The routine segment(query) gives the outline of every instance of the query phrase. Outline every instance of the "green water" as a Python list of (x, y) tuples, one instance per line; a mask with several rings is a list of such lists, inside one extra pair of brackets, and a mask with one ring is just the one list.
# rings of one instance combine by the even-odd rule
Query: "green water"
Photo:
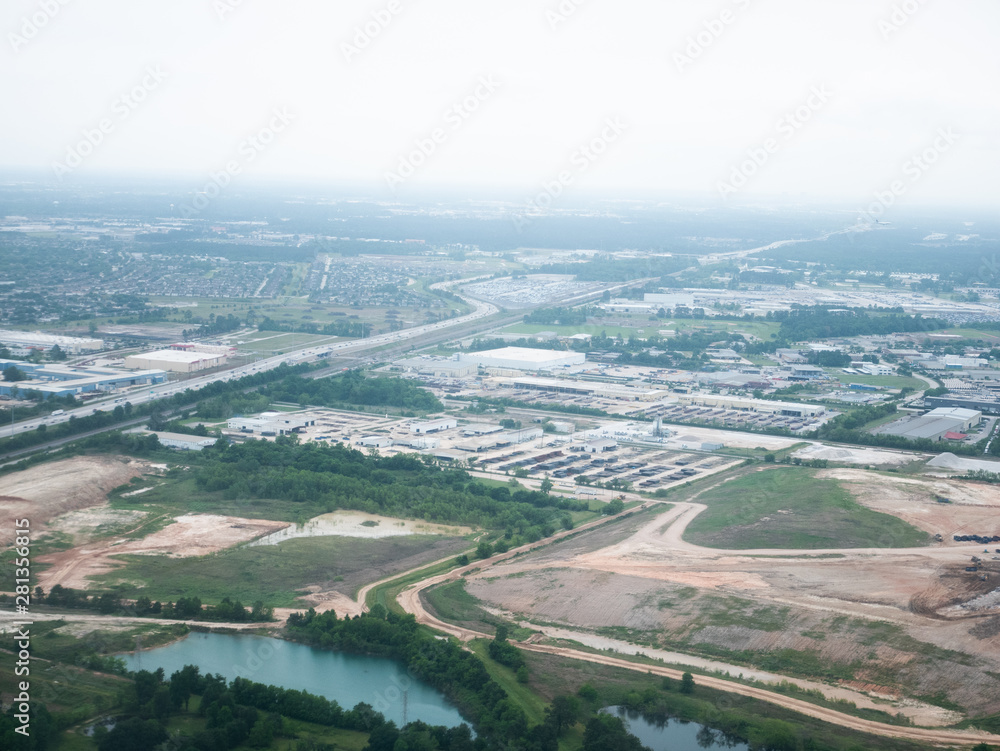
[(361, 702), (368, 703), (398, 725), (403, 725), (405, 707), (406, 721), (421, 720), (432, 725), (456, 726), (465, 722), (453, 705), (436, 689), (408, 675), (404, 666), (389, 659), (333, 652), (272, 638), (247, 635), (193, 633), (180, 641), (155, 649), (122, 655), (130, 670), (155, 670), (162, 667), (167, 676), (188, 664), (199, 665), (202, 674), (210, 673), (222, 675), (228, 680), (242, 677), (256, 682), (305, 691), (337, 701), (346, 710)]

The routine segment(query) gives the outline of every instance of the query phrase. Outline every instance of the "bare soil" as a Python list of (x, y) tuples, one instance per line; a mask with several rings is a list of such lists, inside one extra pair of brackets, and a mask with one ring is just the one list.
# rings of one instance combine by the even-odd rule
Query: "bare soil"
[(90, 583), (90, 577), (110, 571), (123, 565), (110, 556), (126, 554), (165, 555), (176, 557), (188, 557), (206, 555), (287, 527), (287, 522), (254, 520), (223, 516), (189, 514), (177, 518), (165, 528), (139, 540), (118, 539), (101, 541), (66, 551), (37, 557), (39, 562), (52, 564), (39, 575), (39, 584), (48, 591), (57, 584), (77, 589), (85, 589)]
[(0, 477), (0, 528), (12, 529), (14, 519), (28, 518), (37, 535), (44, 524), (58, 516), (67, 512), (99, 505), (105, 501), (109, 491), (153, 470), (149, 463), (131, 458), (105, 456), (84, 456), (44, 464)]

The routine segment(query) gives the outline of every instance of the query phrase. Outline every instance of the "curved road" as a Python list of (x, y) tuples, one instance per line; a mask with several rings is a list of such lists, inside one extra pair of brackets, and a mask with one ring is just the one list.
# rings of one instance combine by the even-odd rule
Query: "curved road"
[[(697, 680), (701, 685), (769, 702), (832, 724), (875, 735), (899, 738), (938, 745), (967, 746), (982, 742), (1000, 744), (1000, 736), (984, 732), (898, 726), (863, 719), (762, 688), (747, 685), (713, 675), (700, 675)], [(511, 550), (500, 556), (471, 564), (419, 582), (402, 591), (397, 600), (405, 612), (413, 614), (419, 622), (464, 641), (476, 638), (490, 639), (489, 635), (445, 622), (428, 612), (421, 599), (421, 593), (435, 585), (454, 580), (474, 570), (489, 567), (571, 534), (605, 523), (610, 519), (601, 519), (572, 531), (535, 543)], [(596, 654), (565, 647), (519, 642), (517, 646), (526, 650), (680, 679), (683, 671), (652, 664), (642, 664), (601, 654)], [(700, 504), (685, 502), (675, 504), (665, 517), (656, 517), (648, 526), (664, 527), (664, 518), (670, 526), (665, 532), (678, 541), (691, 519), (707, 507)], [(809, 550), (747, 551), (723, 551), (682, 543), (689, 552), (701, 555), (755, 555), (772, 553), (783, 557), (801, 555), (815, 556), (819, 551)], [(916, 549), (841, 550), (829, 551), (841, 554), (892, 554), (903, 555), (924, 554), (937, 549), (920, 548)], [(951, 553), (967, 554), (962, 547), (943, 549)]]

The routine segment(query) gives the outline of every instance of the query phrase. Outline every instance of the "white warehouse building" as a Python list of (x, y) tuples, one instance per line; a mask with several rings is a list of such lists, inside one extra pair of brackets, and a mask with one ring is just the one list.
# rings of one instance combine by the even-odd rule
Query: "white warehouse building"
[(508, 347), (499, 349), (468, 353), (460, 353), (459, 362), (474, 363), (482, 367), (506, 368), (529, 371), (542, 370), (567, 366), (585, 364), (586, 354), (576, 352), (514, 347)]
[(226, 355), (200, 352), (168, 350), (161, 350), (127, 357), (124, 362), (125, 369), (157, 369), (185, 373), (195, 372), (223, 365), (227, 359)]

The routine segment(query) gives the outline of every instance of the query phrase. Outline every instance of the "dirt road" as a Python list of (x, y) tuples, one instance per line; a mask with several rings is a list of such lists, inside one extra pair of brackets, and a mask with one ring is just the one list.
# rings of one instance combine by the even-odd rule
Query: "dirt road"
[[(946, 746), (969, 746), (980, 742), (1000, 743), (1000, 736), (983, 732), (895, 726), (862, 719), (761, 688), (746, 685), (715, 676), (697, 676), (697, 684), (769, 702), (832, 724), (875, 735), (900, 738)], [(437, 584), (458, 578), (459, 569), (420, 582), (404, 590), (397, 599), (402, 608), (416, 617), (417, 621), (464, 641), (479, 638), (489, 639), (489, 635), (441, 621), (426, 610), (420, 598), (421, 592)], [(609, 656), (589, 653), (558, 646), (519, 642), (517, 646), (526, 650), (668, 677), (679, 680), (683, 674), (681, 670), (654, 665), (637, 663)]]

